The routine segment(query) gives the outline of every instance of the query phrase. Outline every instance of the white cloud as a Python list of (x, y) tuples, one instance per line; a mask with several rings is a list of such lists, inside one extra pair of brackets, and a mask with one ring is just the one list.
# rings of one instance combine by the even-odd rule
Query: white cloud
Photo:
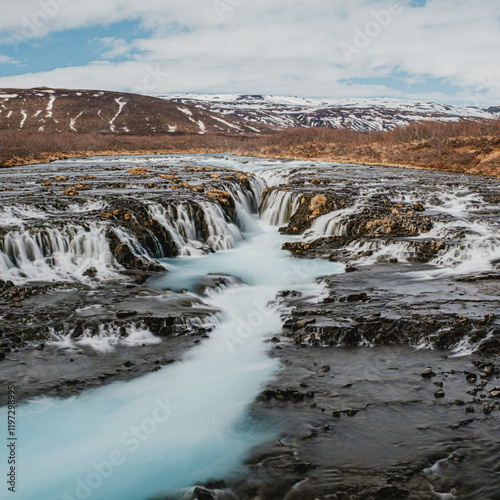
[[(357, 79), (375, 79), (401, 73), (403, 84), (440, 79), (459, 89), (458, 92), (445, 94), (439, 89), (421, 93), (422, 97), (442, 96), (441, 100), (479, 104), (500, 102), (498, 51), (500, 44), (500, 5), (497, 0), (428, 0), (424, 7), (411, 8), (408, 0), (401, 1), (402, 9), (392, 9), (395, 0), (217, 0), (185, 0), (181, 2), (170, 0), (85, 0), (18, 0), (0, 20), (0, 37), (23, 36), (30, 24), (35, 27), (28, 41), (62, 30), (135, 19), (152, 32), (150, 37), (128, 41), (112, 38), (104, 39), (102, 59), (128, 56), (130, 60), (120, 63), (96, 62), (80, 67), (60, 68), (49, 72), (0, 78), (0, 86), (71, 86), (128, 90), (145, 86), (159, 92), (240, 92), (316, 96), (390, 95), (404, 96), (403, 91), (376, 84), (359, 85), (345, 83)], [(157, 67), (170, 76), (156, 79), (149, 74)], [(346, 44), (357, 49), (347, 61), (345, 56)], [(54, 15), (43, 14), (51, 4)], [(220, 5), (227, 5), (221, 19)]]
[(0, 55), (0, 64), (17, 64), (20, 62), (9, 57), (4, 55)]
[(107, 37), (95, 40), (103, 47), (107, 50), (101, 54), (101, 58), (106, 59), (113, 59), (118, 57), (125, 56), (129, 54), (131, 49), (130, 44), (124, 39), (118, 38)]

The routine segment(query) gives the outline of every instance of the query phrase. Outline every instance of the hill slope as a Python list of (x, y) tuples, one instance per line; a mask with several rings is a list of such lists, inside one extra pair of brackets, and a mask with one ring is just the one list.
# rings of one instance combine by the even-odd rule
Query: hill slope
[(498, 117), (497, 108), (486, 110), (470, 107), (463, 107), (424, 102), (389, 99), (308, 99), (293, 97), (265, 96), (261, 95), (209, 95), (187, 94), (170, 94), (156, 96), (166, 100), (196, 107), (198, 109), (222, 114), (226, 117), (239, 118), (254, 126), (268, 126), (276, 129), (313, 127), (342, 128), (365, 132), (372, 131), (385, 131), (420, 121), (458, 121), (464, 119), (490, 119)]
[(135, 135), (142, 135), (158, 133), (227, 133), (236, 134), (257, 133), (268, 129), (265, 127), (253, 126), (236, 117), (222, 117), (210, 111), (179, 103), (142, 95), (116, 92), (37, 88), (39, 89), (0, 89), (0, 130), (36, 130), (42, 132), (63, 132), (67, 131), (85, 133), (94, 132), (123, 133)]
[(0, 89), (0, 130), (33, 130), (44, 132), (114, 133), (140, 135), (180, 133), (199, 134), (209, 133), (222, 134), (250, 135), (282, 130), (289, 128), (319, 128), (348, 129), (362, 132), (391, 130), (398, 127), (421, 121), (436, 121), (455, 122), (467, 119), (491, 119), (500, 117), (500, 108), (481, 109), (393, 99), (306, 99), (302, 98), (255, 95), (213, 95), (173, 94), (153, 96), (106, 91), (35, 88), (37, 89)]

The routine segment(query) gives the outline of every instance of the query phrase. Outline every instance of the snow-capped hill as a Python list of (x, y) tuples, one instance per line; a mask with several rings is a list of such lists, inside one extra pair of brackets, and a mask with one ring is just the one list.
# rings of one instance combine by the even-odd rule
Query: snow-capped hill
[(142, 135), (169, 133), (252, 135), (292, 128), (311, 127), (345, 128), (360, 131), (384, 131), (422, 120), (456, 121), (466, 119), (499, 119), (500, 108), (481, 109), (470, 107), (451, 106), (433, 103), (390, 99), (313, 99), (267, 95), (203, 95), (191, 94), (145, 95), (95, 90), (79, 90), (36, 88), (32, 89), (0, 89), (0, 130), (36, 130), (42, 132), (92, 132)]
[(296, 97), (226, 94), (215, 95), (199, 94), (167, 94), (156, 97), (193, 106), (211, 112), (239, 118), (256, 125), (281, 129), (291, 127), (315, 127), (346, 128), (361, 131), (385, 131), (417, 121), (427, 120), (446, 121), (457, 121), (461, 119), (492, 119), (498, 116), (494, 112), (473, 107), (464, 107), (424, 102), (384, 98), (364, 99), (345, 98), (341, 99), (312, 99)]
[(218, 114), (186, 104), (136, 94), (90, 90), (77, 90), (36, 88), (34, 89), (0, 89), (0, 130), (36, 130), (40, 132), (91, 132), (145, 135), (160, 133), (190, 133), (255, 134), (264, 130), (235, 117), (222, 117)]

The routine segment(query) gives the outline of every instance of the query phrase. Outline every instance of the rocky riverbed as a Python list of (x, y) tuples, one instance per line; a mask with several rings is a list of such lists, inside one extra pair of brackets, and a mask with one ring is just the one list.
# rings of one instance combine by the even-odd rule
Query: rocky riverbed
[[(1, 172), (0, 253), (1, 381), (19, 380), (18, 398), (42, 395), (66, 396), (111, 381), (136, 377), (173, 361), (185, 347), (201, 341), (212, 328), (214, 309), (206, 306), (199, 296), (153, 289), (145, 283), (150, 277), (167, 272), (157, 259), (179, 255), (204, 254), (231, 247), (242, 237), (235, 214), (235, 198), (248, 196), (247, 203), (257, 210), (252, 176), (236, 170), (184, 164), (156, 165), (153, 157), (139, 159), (139, 167), (134, 161), (86, 162), (76, 160), (50, 166), (9, 169)], [(138, 354), (132, 346), (143, 346)]]
[(273, 339), (284, 369), (255, 406), (255, 411), (266, 418), (286, 419), (288, 426), (283, 438), (259, 451), (249, 463), (252, 478), (236, 485), (240, 498), (326, 499), (381, 498), (495, 498), (498, 494), (498, 439), (493, 437), (498, 421), (500, 379), (496, 366), (499, 348), (498, 206), (499, 186), (498, 181), (433, 172), (404, 172), (374, 167), (362, 169), (338, 166), (331, 168), (313, 168), (293, 175), (264, 192), (264, 206), (274, 197), (274, 220), (283, 234), (302, 234), (300, 239), (283, 246), (302, 258), (318, 257), (346, 263), (346, 274), (324, 277), (326, 296), (313, 306), (291, 290), (281, 294), (276, 300), (285, 308), (282, 334)]
[[(281, 314), (281, 325), (266, 338), (267, 351), (282, 366), (254, 396), (246, 418), (274, 431), (275, 437), (254, 447), (244, 463), (204, 481), (167, 498), (320, 499), (496, 499), (500, 487), (498, 476), (500, 400), (500, 319), (497, 314), (500, 298), (500, 225), (498, 221), (499, 182), (480, 177), (424, 171), (237, 158), (217, 156), (145, 157), (134, 159), (77, 160), (2, 172), (1, 278), (0, 311), (2, 318), (0, 376), (4, 381), (19, 380), (21, 398), (43, 395), (64, 397), (100, 385), (133, 378), (183, 360), (189, 348), (217, 332), (225, 305), (209, 300), (214, 292), (251, 286), (250, 261), (244, 253), (236, 265), (222, 259), (217, 273), (202, 260), (240, 246), (250, 231), (244, 215), (259, 211), (261, 219), (281, 233), (282, 252), (295, 256), (290, 271), (278, 282), (287, 284), (268, 304)], [(318, 277), (320, 296), (298, 285), (309, 275)], [(174, 263), (189, 254), (196, 272), (177, 270)], [(319, 261), (345, 267), (345, 273), (325, 274)], [(264, 269), (268, 250), (262, 244), (261, 264)], [(244, 348), (247, 335), (236, 339)]]

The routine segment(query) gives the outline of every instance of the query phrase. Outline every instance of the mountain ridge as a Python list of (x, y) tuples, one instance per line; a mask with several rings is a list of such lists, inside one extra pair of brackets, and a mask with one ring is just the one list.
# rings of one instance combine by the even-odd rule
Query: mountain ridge
[(252, 126), (237, 118), (222, 118), (217, 114), (191, 106), (139, 94), (96, 90), (54, 89), (42, 87), (31, 89), (0, 89), (0, 130), (37, 130), (41, 132), (76, 132), (87, 133), (92, 132), (143, 135), (162, 133), (190, 133), (253, 134), (267, 131), (266, 127)]
[(290, 128), (316, 128), (347, 129), (362, 132), (384, 132), (416, 122), (426, 121), (457, 122), (462, 120), (495, 119), (500, 118), (500, 107), (492, 107), (487, 110), (471, 107), (463, 107), (426, 102), (384, 98), (344, 98), (314, 99), (295, 97), (235, 94), (165, 94), (149, 95), (97, 90), (57, 89), (40, 87), (31, 89), (0, 89), (0, 130), (35, 130), (41, 132), (105, 133), (139, 135), (174, 134), (206, 134), (257, 135), (279, 131)]
[(257, 125), (271, 126), (276, 129), (312, 127), (343, 128), (364, 132), (377, 131), (386, 131), (418, 121), (458, 121), (464, 119), (494, 119), (500, 116), (500, 108), (483, 109), (440, 104), (431, 102), (384, 98), (306, 98), (265, 95), (223, 94), (157, 94), (156, 97), (235, 117), (243, 119)]

